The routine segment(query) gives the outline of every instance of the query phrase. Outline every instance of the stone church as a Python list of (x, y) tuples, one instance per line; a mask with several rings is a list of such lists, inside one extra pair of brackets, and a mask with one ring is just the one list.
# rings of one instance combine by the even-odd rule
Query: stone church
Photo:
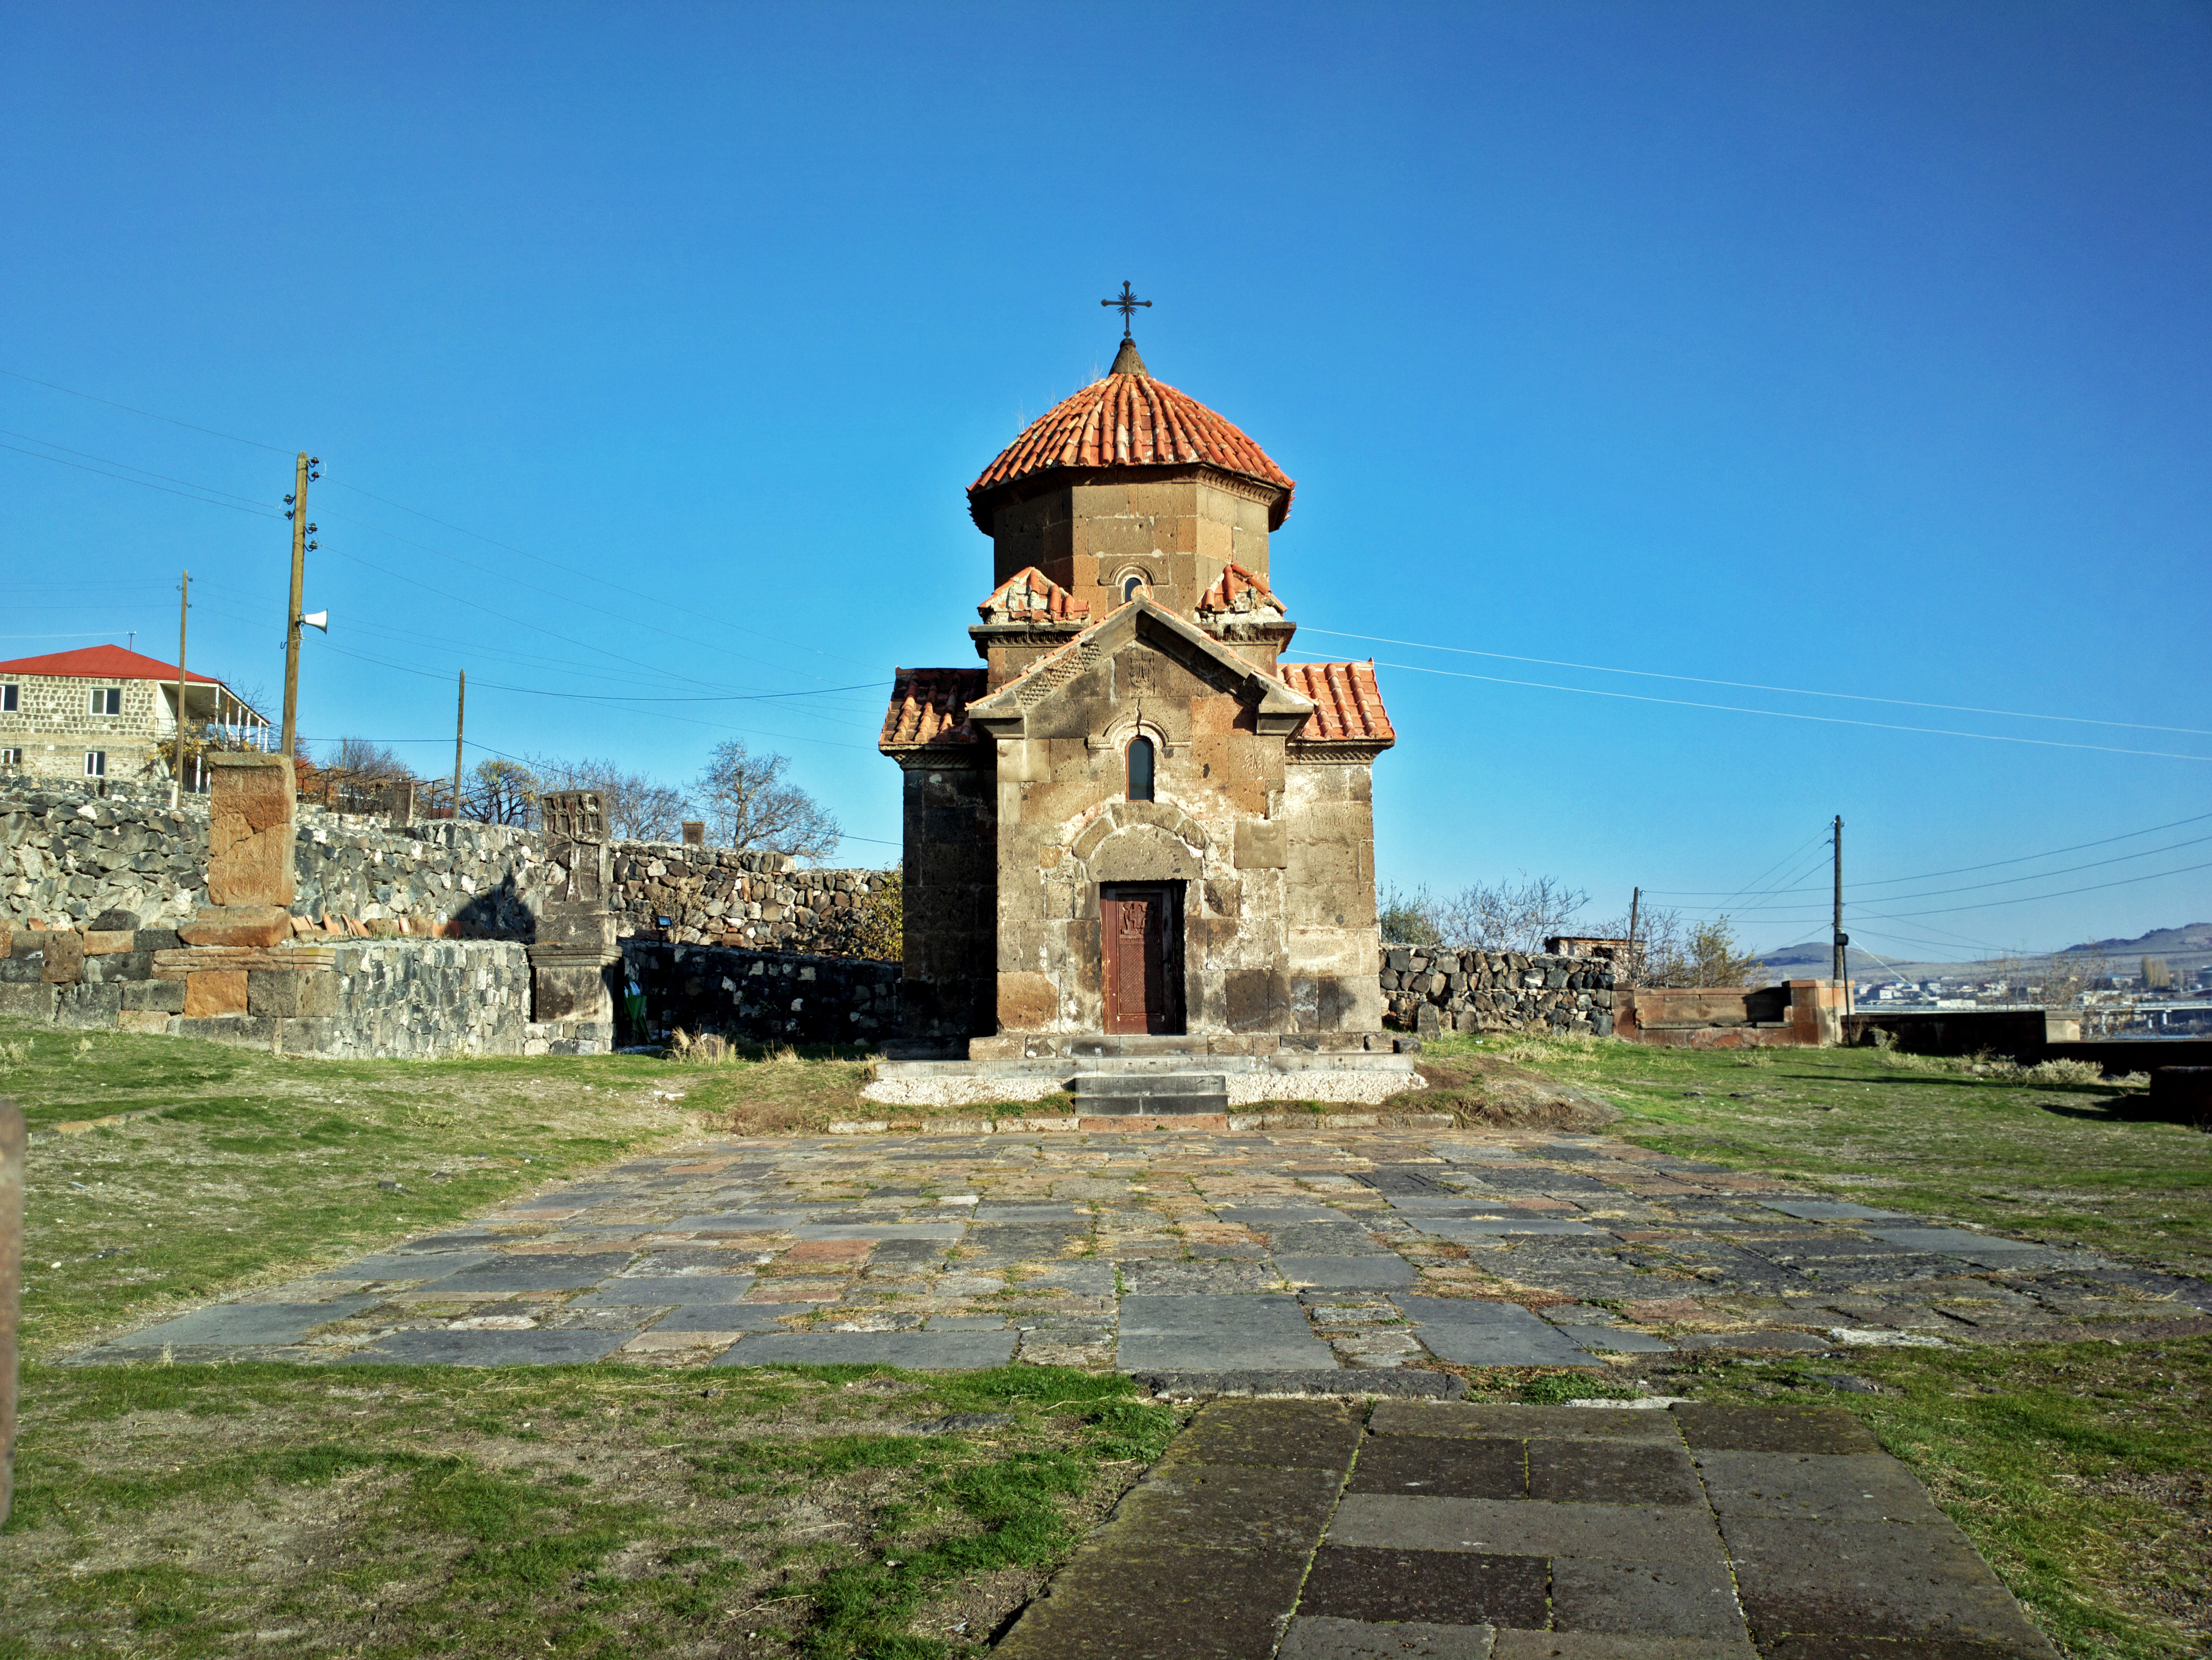
[(904, 1010), (908, 1051), (988, 1061), (1177, 1049), (1224, 1056), (1393, 1049), (1380, 1028), (1370, 764), (1395, 739), (1370, 663), (1284, 661), (1297, 627), (1271, 580), (1270, 538), (1290, 514), (1294, 483), (1244, 432), (1151, 374), (1127, 337), (1109, 374), (1034, 422), (968, 489), (973, 522), (994, 543), (993, 587), (969, 630), (981, 666), (899, 669), (878, 746), (904, 769)]

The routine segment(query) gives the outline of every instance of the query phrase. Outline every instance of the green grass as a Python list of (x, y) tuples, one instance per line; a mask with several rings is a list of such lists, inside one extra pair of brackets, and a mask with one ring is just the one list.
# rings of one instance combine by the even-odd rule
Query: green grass
[[(1710, 1362), (1674, 1374), (1701, 1399), (1844, 1406), (1866, 1422), (1888, 1450), (1903, 1459), (2067, 1654), (2104, 1660), (2170, 1660), (2203, 1653), (2212, 1640), (2212, 1493), (2203, 1417), (2212, 1394), (2212, 1341), (2196, 1339), (2122, 1347), (2101, 1342), (2004, 1348), (1863, 1351), (1844, 1361)], [(1882, 1395), (1840, 1393), (1821, 1379), (1841, 1373), (1882, 1386)]]
[(646, 1056), (362, 1062), (279, 1057), (175, 1037), (67, 1031), (0, 1023), (0, 1091), (23, 1107), (32, 1127), (158, 1107), (159, 1116), (33, 1142), (27, 1164), (23, 1343), (37, 1354), (222, 1294), (279, 1281), (470, 1217), (544, 1183), (723, 1128), (843, 1115), (860, 1067), (851, 1060), (775, 1061), (699, 1068)]
[[(1844, 1359), (1764, 1363), (1673, 1361), (1645, 1368), (1655, 1389), (1710, 1399), (1816, 1402), (1852, 1409), (1917, 1475), (2069, 1655), (2115, 1660), (2169, 1660), (2212, 1645), (2212, 1440), (2203, 1426), (2212, 1382), (2212, 1338), (2158, 1341), (1854, 1351)], [(1688, 1052), (1601, 1042), (1449, 1038), (1436, 1049), (1486, 1055), (1606, 1093), (1624, 1112), (1614, 1133), (1641, 1146), (1790, 1181), (1851, 1201), (2087, 1248), (2179, 1274), (2212, 1274), (2212, 1135), (2148, 1118), (2139, 1087), (2056, 1082), (1966, 1061), (1935, 1064), (1868, 1049)], [(1522, 1400), (1560, 1400), (1598, 1393), (1602, 1386), (1541, 1376), (1497, 1380)], [(1884, 1386), (1878, 1395), (1838, 1391), (1822, 1376), (1850, 1375)], [(2190, 1311), (2159, 1304), (2160, 1318)]]
[[(209, 1367), (28, 1368), (15, 1516), (0, 1541), (0, 1657), (53, 1651), (188, 1657), (248, 1651), (379, 1657), (547, 1653), (605, 1657), (708, 1651), (819, 1657), (951, 1657), (974, 1651), (1176, 1431), (1176, 1415), (1137, 1399), (1128, 1379), (1030, 1366), (938, 1377), (863, 1367), (663, 1372), (617, 1365), (496, 1370), (359, 1367), (339, 1372), (249, 1364)], [(949, 1413), (992, 1413), (1005, 1423), (934, 1434), (909, 1427)]]
[(1868, 1049), (1710, 1051), (1655, 1049), (1618, 1042), (1449, 1037), (1430, 1046), (1437, 1055), (1485, 1054), (1610, 1096), (1625, 1115), (1612, 1132), (1646, 1147), (1780, 1177), (1861, 1203), (1946, 1218), (2210, 1275), (2212, 1268), (2212, 1135), (2149, 1117), (2141, 1089), (1974, 1075), (1970, 1061), (1933, 1071), (1914, 1058)]

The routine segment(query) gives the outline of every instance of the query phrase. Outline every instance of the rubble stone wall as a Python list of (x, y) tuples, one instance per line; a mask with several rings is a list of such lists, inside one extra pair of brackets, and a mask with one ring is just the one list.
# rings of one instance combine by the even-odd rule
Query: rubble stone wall
[(867, 870), (801, 868), (789, 854), (666, 843), (616, 842), (614, 898), (618, 934), (626, 939), (643, 936), (688, 946), (707, 945), (824, 956), (857, 956), (862, 909), (886, 879), (884, 873)]
[(677, 1030), (763, 1042), (872, 1043), (899, 1035), (901, 964), (854, 957), (831, 957), (632, 939), (622, 942), (624, 971), (645, 994), (647, 1036), (657, 1040)]
[[(115, 927), (174, 927), (207, 904), (209, 799), (188, 794), (172, 811), (165, 790), (116, 791), (100, 797), (81, 788), (39, 787), (0, 794), (0, 918), (82, 927), (108, 915)], [(470, 934), (528, 938), (532, 928), (539, 864), (534, 833), (507, 827), (439, 820), (398, 827), (367, 816), (339, 814), (302, 802), (295, 836), (295, 914), (319, 921), (341, 915), (368, 923), (386, 919), (458, 923)]]
[(1474, 1032), (1543, 1030), (1598, 1036), (1613, 1035), (1616, 998), (1613, 966), (1607, 959), (1508, 952), (1462, 951), (1401, 945), (1382, 947), (1380, 976), (1387, 1021), (1401, 1030)]

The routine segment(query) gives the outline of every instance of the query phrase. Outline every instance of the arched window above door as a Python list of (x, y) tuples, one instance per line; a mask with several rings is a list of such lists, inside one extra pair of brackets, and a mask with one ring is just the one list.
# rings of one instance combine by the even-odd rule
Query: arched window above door
[(1124, 577), (1121, 587), (1122, 600), (1125, 604), (1133, 600), (1146, 586), (1146, 580), (1141, 575), (1133, 574)]
[(1155, 800), (1154, 776), (1155, 751), (1152, 739), (1139, 736), (1132, 740), (1127, 750), (1127, 779), (1126, 799), (1132, 801)]

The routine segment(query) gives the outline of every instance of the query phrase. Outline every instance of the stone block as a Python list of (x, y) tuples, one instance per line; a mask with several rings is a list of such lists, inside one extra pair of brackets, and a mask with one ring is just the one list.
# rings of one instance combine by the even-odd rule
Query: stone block
[(292, 970), (254, 970), (247, 972), (247, 1011), (255, 1015), (295, 1019), (332, 1017), (338, 1012), (339, 976), (333, 972)]
[(249, 1012), (249, 974), (241, 970), (202, 970), (188, 974), (185, 982), (185, 999), (182, 1013), (189, 1018), (209, 1018)]
[(121, 984), (78, 984), (57, 987), (53, 1019), (59, 1025), (82, 1028), (105, 1028), (115, 1025), (121, 1006)]
[(279, 1023), (273, 1018), (249, 1016), (242, 1012), (210, 1017), (178, 1017), (173, 1029), (180, 1036), (256, 1049), (273, 1049)]
[(998, 976), (997, 1015), (1001, 1032), (1044, 1030), (1053, 1024), (1058, 1013), (1058, 993), (1052, 977), (1043, 973), (1001, 973)]
[(89, 956), (133, 952), (137, 948), (135, 929), (118, 930), (93, 930), (86, 932), (82, 937), (82, 949), (85, 955)]
[(166, 1014), (181, 1014), (185, 1009), (187, 988), (185, 981), (172, 979), (149, 979), (123, 983), (120, 987), (122, 1011), (141, 1012), (157, 1012)]
[(293, 763), (288, 757), (246, 753), (209, 756), (210, 781), (208, 892), (211, 906), (267, 906), (288, 912), (295, 897), (294, 828), (296, 793)]
[(614, 1006), (610, 968), (592, 964), (533, 967), (532, 1018), (541, 1023), (560, 1020), (611, 1022)]
[(151, 1035), (167, 1034), (172, 1016), (165, 1012), (132, 1011), (126, 1008), (117, 1014), (115, 1025), (118, 1031)]
[(1547, 1564), (1540, 1558), (1407, 1548), (1347, 1547), (1334, 1542), (1337, 1530), (1333, 1528), (1330, 1542), (1317, 1552), (1299, 1598), (1303, 1614), (1366, 1621), (1409, 1620), (1428, 1625), (1540, 1627), (1547, 1623)]
[(82, 937), (71, 930), (47, 930), (44, 937), (44, 958), (41, 977), (49, 983), (59, 985), (74, 983), (82, 978), (84, 962)]
[(40, 981), (0, 982), (0, 1013), (24, 1016), (48, 1022), (52, 1018), (58, 987)]
[(1284, 869), (1288, 866), (1286, 825), (1281, 821), (1240, 821), (1235, 825), (1233, 839), (1233, 864), (1239, 869)]
[(231, 907), (211, 907), (200, 909), (191, 921), (178, 930), (180, 939), (192, 946), (269, 947), (291, 938), (289, 911), (278, 906), (244, 904)]

